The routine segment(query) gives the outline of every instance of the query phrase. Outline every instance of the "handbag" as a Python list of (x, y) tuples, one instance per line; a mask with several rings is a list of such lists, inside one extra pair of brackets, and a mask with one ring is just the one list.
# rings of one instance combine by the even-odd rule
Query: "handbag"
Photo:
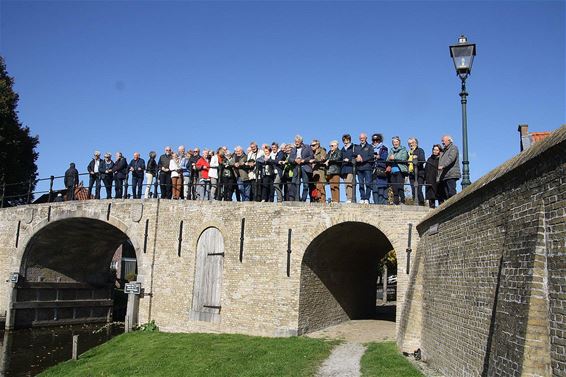
[(387, 176), (387, 172), (385, 168), (377, 166), (378, 167), (374, 167), (373, 172), (374, 177), (383, 178), (384, 178)]

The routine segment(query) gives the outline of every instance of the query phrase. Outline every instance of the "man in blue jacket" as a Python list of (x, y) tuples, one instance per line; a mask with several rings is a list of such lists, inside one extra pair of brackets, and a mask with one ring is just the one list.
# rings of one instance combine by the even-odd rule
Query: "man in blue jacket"
[(124, 182), (127, 176), (128, 166), (126, 161), (121, 152), (118, 152), (115, 154), (116, 160), (112, 169), (115, 185), (115, 199), (123, 199), (123, 188)]
[(140, 153), (134, 151), (133, 158), (130, 162), (128, 167), (132, 177), (132, 193), (134, 199), (141, 199), (141, 195), (145, 169), (145, 161), (140, 158)]
[(353, 153), (355, 157), (356, 169), (356, 174), (359, 185), (360, 197), (360, 203), (369, 204), (369, 198), (371, 194), (372, 166), (373, 168), (374, 153), (373, 146), (367, 143), (367, 136), (364, 132), (359, 135), (360, 144), (354, 146)]
[(300, 201), (306, 201), (309, 190), (309, 184), (312, 174), (312, 168), (309, 161), (315, 157), (310, 147), (306, 146), (303, 142), (302, 136), (296, 134), (295, 139), (295, 145), (291, 150), (289, 160), (295, 163), (295, 167), (293, 173), (292, 183), (289, 195), (291, 201), (298, 201), (300, 187), (302, 182), (303, 189)]

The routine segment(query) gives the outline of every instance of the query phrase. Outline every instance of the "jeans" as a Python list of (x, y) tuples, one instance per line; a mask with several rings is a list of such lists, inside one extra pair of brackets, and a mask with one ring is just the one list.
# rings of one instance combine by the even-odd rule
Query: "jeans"
[(203, 179), (199, 179), (197, 189), (197, 199), (200, 200), (208, 200), (209, 198), (209, 187), (210, 181), (208, 180)]
[(90, 199), (92, 196), (92, 189), (95, 184), (95, 199), (100, 199), (101, 181), (100, 175), (99, 173), (89, 174), (89, 180), (88, 195)]
[(183, 190), (182, 188), (183, 196), (183, 198), (186, 200), (190, 199), (192, 197), (189, 195), (191, 184), (191, 177), (189, 176), (183, 176), (182, 179)]
[(442, 197), (442, 202), (439, 198), (439, 203), (441, 203), (446, 200), (453, 196), (457, 194), (456, 185), (457, 179), (444, 179), (446, 180), (442, 180), (439, 184), (440, 193)]
[(104, 184), (106, 192), (106, 199), (111, 199), (112, 197), (111, 191), (112, 189), (112, 176), (108, 174), (105, 174), (102, 178), (102, 180)]
[(360, 200), (369, 200), (371, 192), (372, 172), (371, 170), (357, 170), (356, 174), (359, 186)]
[(251, 189), (250, 182), (241, 180), (241, 178), (238, 178), (237, 181), (238, 191), (239, 189), (241, 200), (242, 202), (246, 201), (250, 201)]
[(387, 196), (387, 183), (384, 183), (384, 178), (382, 178), (378, 181), (377, 177), (372, 182), (372, 188), (373, 200), (374, 204), (378, 204), (383, 205), (387, 204), (388, 197)]
[(303, 189), (301, 194), (300, 201), (305, 202), (309, 193), (309, 186), (310, 174), (306, 172), (301, 168), (295, 169), (296, 174), (293, 176), (290, 195), (290, 201), (295, 201), (299, 200), (299, 193), (302, 181), (302, 187)]
[(134, 199), (141, 199), (142, 188), (143, 182), (143, 176), (139, 177), (134, 175), (132, 175), (132, 195)]

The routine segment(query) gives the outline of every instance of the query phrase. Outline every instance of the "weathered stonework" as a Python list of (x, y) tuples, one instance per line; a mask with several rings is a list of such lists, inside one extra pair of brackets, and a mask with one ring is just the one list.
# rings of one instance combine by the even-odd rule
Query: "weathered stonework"
[[(5, 281), (11, 273), (19, 271), (22, 275), (33, 272), (24, 262), (32, 254), (39, 266), (34, 270), (35, 278), (56, 278), (41, 268), (41, 255), (62, 256), (51, 270), (67, 270), (59, 279), (95, 279), (85, 266), (94, 265), (83, 253), (95, 255), (107, 246), (102, 240), (121, 241), (124, 234), (132, 241), (138, 260), (138, 280), (142, 282), (145, 294), (140, 301), (140, 322), (154, 319), (163, 330), (183, 332), (198, 331), (240, 333), (274, 336), (287, 336), (327, 325), (335, 320), (319, 320), (315, 327), (299, 329), (299, 300), (302, 280), (308, 286), (310, 281), (301, 278), (303, 256), (315, 238), (335, 225), (356, 222), (364, 224), (380, 236), (372, 239), (379, 244), (364, 248), (366, 254), (375, 248), (376, 256), (395, 248), (398, 258), (398, 315), (400, 315), (408, 278), (405, 273), (408, 224), (416, 224), (429, 209), (409, 206), (370, 206), (358, 204), (259, 203), (207, 202), (156, 200), (137, 201), (129, 200), (93, 200), (79, 202), (46, 204), (0, 210), (0, 276), (4, 276), (0, 284), (0, 313), (4, 313), (9, 306), (13, 286)], [(217, 227), (223, 235), (225, 248), (220, 319), (217, 323), (189, 320), (192, 301), (197, 243), (201, 233), (209, 227)], [(245, 221), (242, 262), (240, 262), (240, 227), (242, 217)], [(350, 249), (343, 245), (333, 252), (352, 253), (361, 248), (359, 242)], [(288, 229), (292, 229), (290, 264), (287, 277)], [(318, 298), (306, 295), (301, 305), (315, 307)], [(346, 231), (333, 236), (347, 239), (352, 235)], [(108, 255), (101, 253), (99, 258), (105, 263)], [(413, 231), (413, 250), (418, 241)], [(57, 240), (57, 244), (47, 244), (50, 238)], [(61, 268), (64, 263), (78, 268)], [(181, 220), (183, 225), (181, 238), (179, 233)], [(18, 222), (21, 230), (17, 238)], [(346, 318), (340, 314), (338, 320)]]
[(407, 293), (407, 299), (398, 327), (398, 342), (405, 351), (421, 348), (423, 357), (432, 367), (449, 376), (566, 376), (566, 152), (566, 126), (562, 126), (549, 137), (491, 172), (426, 217), (417, 227), (421, 237)]

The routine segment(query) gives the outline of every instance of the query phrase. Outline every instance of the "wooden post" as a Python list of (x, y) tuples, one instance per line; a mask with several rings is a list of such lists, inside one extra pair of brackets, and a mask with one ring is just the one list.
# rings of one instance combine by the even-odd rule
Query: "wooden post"
[(387, 302), (387, 290), (388, 280), (387, 276), (388, 274), (387, 269), (387, 265), (385, 264), (384, 263), (382, 279), (383, 281), (383, 304), (386, 304)]
[(77, 360), (78, 358), (78, 340), (79, 336), (77, 335), (73, 335), (72, 344), (72, 358), (73, 360)]

